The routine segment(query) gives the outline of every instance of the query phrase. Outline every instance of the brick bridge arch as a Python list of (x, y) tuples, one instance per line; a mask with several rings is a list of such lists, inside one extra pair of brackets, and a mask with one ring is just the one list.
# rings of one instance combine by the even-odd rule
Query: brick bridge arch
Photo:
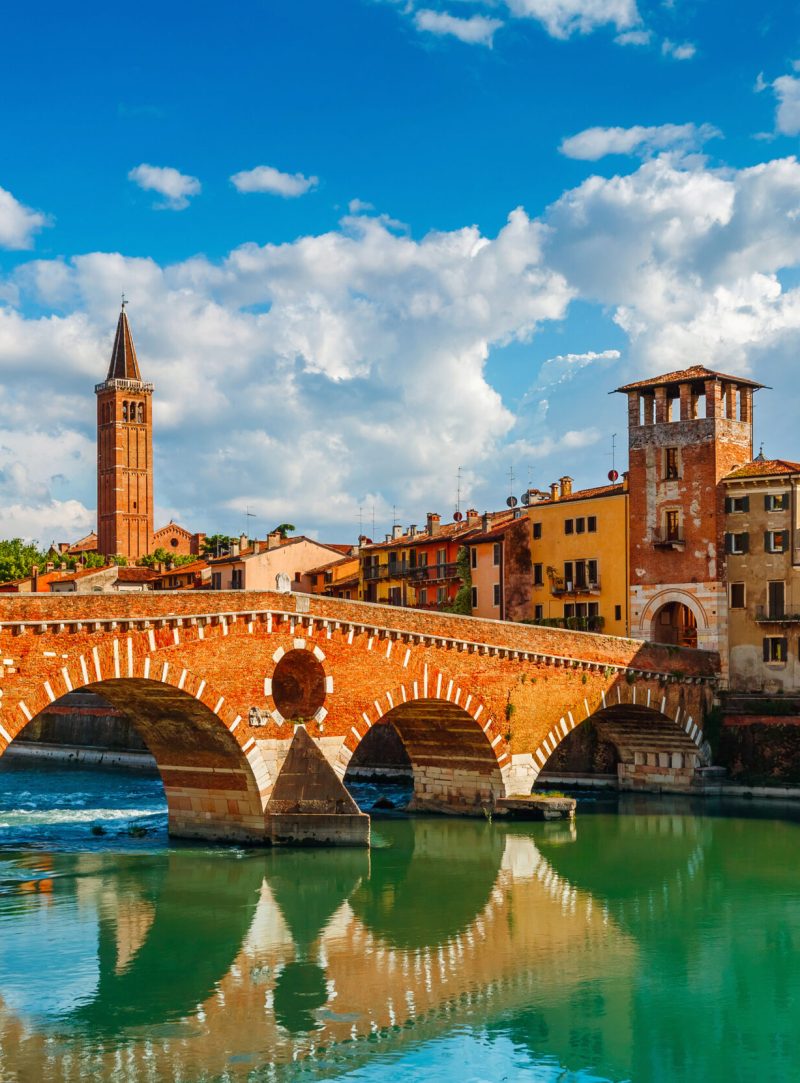
[(17, 726), (13, 731), (0, 724), (0, 735), (7, 746), (26, 726), (64, 694), (74, 691), (94, 692), (128, 716), (152, 754), (161, 777), (168, 808), (169, 832), (176, 836), (263, 842), (265, 811), (274, 781), (255, 740), (220, 692), (206, 677), (182, 664), (163, 658), (150, 634), (135, 633), (98, 642), (87, 653), (67, 652), (43, 670), (37, 682), (18, 703)]
[(676, 787), (689, 784), (697, 766), (706, 761), (702, 723), (687, 709), (685, 697), (671, 695), (664, 683), (644, 680), (619, 680), (607, 691), (601, 691), (599, 702), (592, 704), (586, 697), (558, 719), (530, 756), (530, 777), (535, 781), (541, 772), (547, 772), (551, 758), (562, 743), (580, 726), (590, 722), (596, 725), (605, 739), (615, 746), (620, 757), (618, 775), (622, 785), (633, 787), (650, 785)]

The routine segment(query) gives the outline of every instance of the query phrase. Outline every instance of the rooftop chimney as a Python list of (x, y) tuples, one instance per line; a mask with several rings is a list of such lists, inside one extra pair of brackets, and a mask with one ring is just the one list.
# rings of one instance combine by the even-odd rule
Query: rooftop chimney
[(274, 531), (267, 536), (267, 548), (271, 550), (280, 546), (282, 537), (279, 531)]
[(554, 501), (558, 501), (560, 497), (560, 488), (558, 482), (554, 482), (550, 484), (550, 499)]
[(385, 543), (387, 543), (391, 542), (393, 537), (391, 533), (386, 533), (385, 536)]
[(485, 534), (489, 529), (489, 516), (488, 512), (484, 512), (482, 519), (482, 530)]
[(415, 537), (417, 532), (417, 524), (410, 524), (408, 533), (410, 537)]
[(245, 550), (248, 546), (248, 537), (246, 533), (242, 533), (239, 540), (240, 550)]
[(230, 546), (230, 556), (238, 558), (239, 554), (239, 541), (231, 541)]
[(403, 533), (403, 527), (399, 524), (394, 524), (392, 528), (392, 539), (395, 540), (399, 539)]
[(468, 508), (466, 514), (467, 525), (472, 526), (477, 525), (480, 518), (480, 516), (477, 509), (472, 508)]
[(439, 533), (441, 517), (438, 513), (427, 513), (427, 530), (429, 535), (433, 536)]
[(561, 488), (561, 498), (570, 496), (572, 493), (572, 485), (573, 479), (567, 475), (560, 478)]

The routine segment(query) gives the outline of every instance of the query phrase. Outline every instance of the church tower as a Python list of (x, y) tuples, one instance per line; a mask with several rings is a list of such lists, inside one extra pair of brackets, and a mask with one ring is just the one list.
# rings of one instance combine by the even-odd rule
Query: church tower
[(110, 363), (105, 381), (95, 386), (97, 401), (97, 519), (98, 551), (105, 556), (122, 555), (133, 561), (151, 551), (153, 534), (152, 397), (153, 385), (142, 380), (123, 299)]

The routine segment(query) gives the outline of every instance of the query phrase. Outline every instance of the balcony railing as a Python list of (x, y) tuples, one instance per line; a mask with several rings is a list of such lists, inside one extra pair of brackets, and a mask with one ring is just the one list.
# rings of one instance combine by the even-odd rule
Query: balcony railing
[(118, 390), (145, 393), (152, 393), (155, 386), (151, 383), (128, 379), (115, 378), (106, 380), (102, 383), (95, 385), (95, 393), (99, 393), (107, 390)]
[(600, 594), (600, 582), (599, 577), (592, 580), (585, 579), (581, 581), (566, 580), (562, 577), (556, 577), (551, 582), (551, 593), (556, 596), (583, 594)]
[(458, 566), (456, 562), (445, 563), (425, 565), (418, 566), (409, 570), (409, 579), (413, 582), (429, 582), (457, 578), (459, 574), (458, 570)]
[(652, 543), (655, 547), (662, 548), (683, 548), (685, 545), (685, 539), (682, 530), (655, 530), (652, 536)]
[(604, 624), (604, 617), (600, 615), (582, 617), (568, 617), (544, 618), (537, 620), (524, 621), (523, 623), (533, 624), (542, 626), (581, 631), (598, 632), (602, 631)]
[(757, 605), (755, 608), (755, 621), (763, 623), (785, 623), (800, 622), (800, 612), (795, 612), (789, 611), (783, 606), (771, 606)]

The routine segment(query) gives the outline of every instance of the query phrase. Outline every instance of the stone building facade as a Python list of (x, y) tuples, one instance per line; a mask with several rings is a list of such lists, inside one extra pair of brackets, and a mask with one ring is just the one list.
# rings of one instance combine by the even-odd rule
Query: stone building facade
[(724, 477), (752, 458), (753, 392), (763, 385), (696, 366), (617, 388), (629, 398), (629, 541), (631, 636), (664, 643), (724, 651), (727, 608), (724, 559)]

